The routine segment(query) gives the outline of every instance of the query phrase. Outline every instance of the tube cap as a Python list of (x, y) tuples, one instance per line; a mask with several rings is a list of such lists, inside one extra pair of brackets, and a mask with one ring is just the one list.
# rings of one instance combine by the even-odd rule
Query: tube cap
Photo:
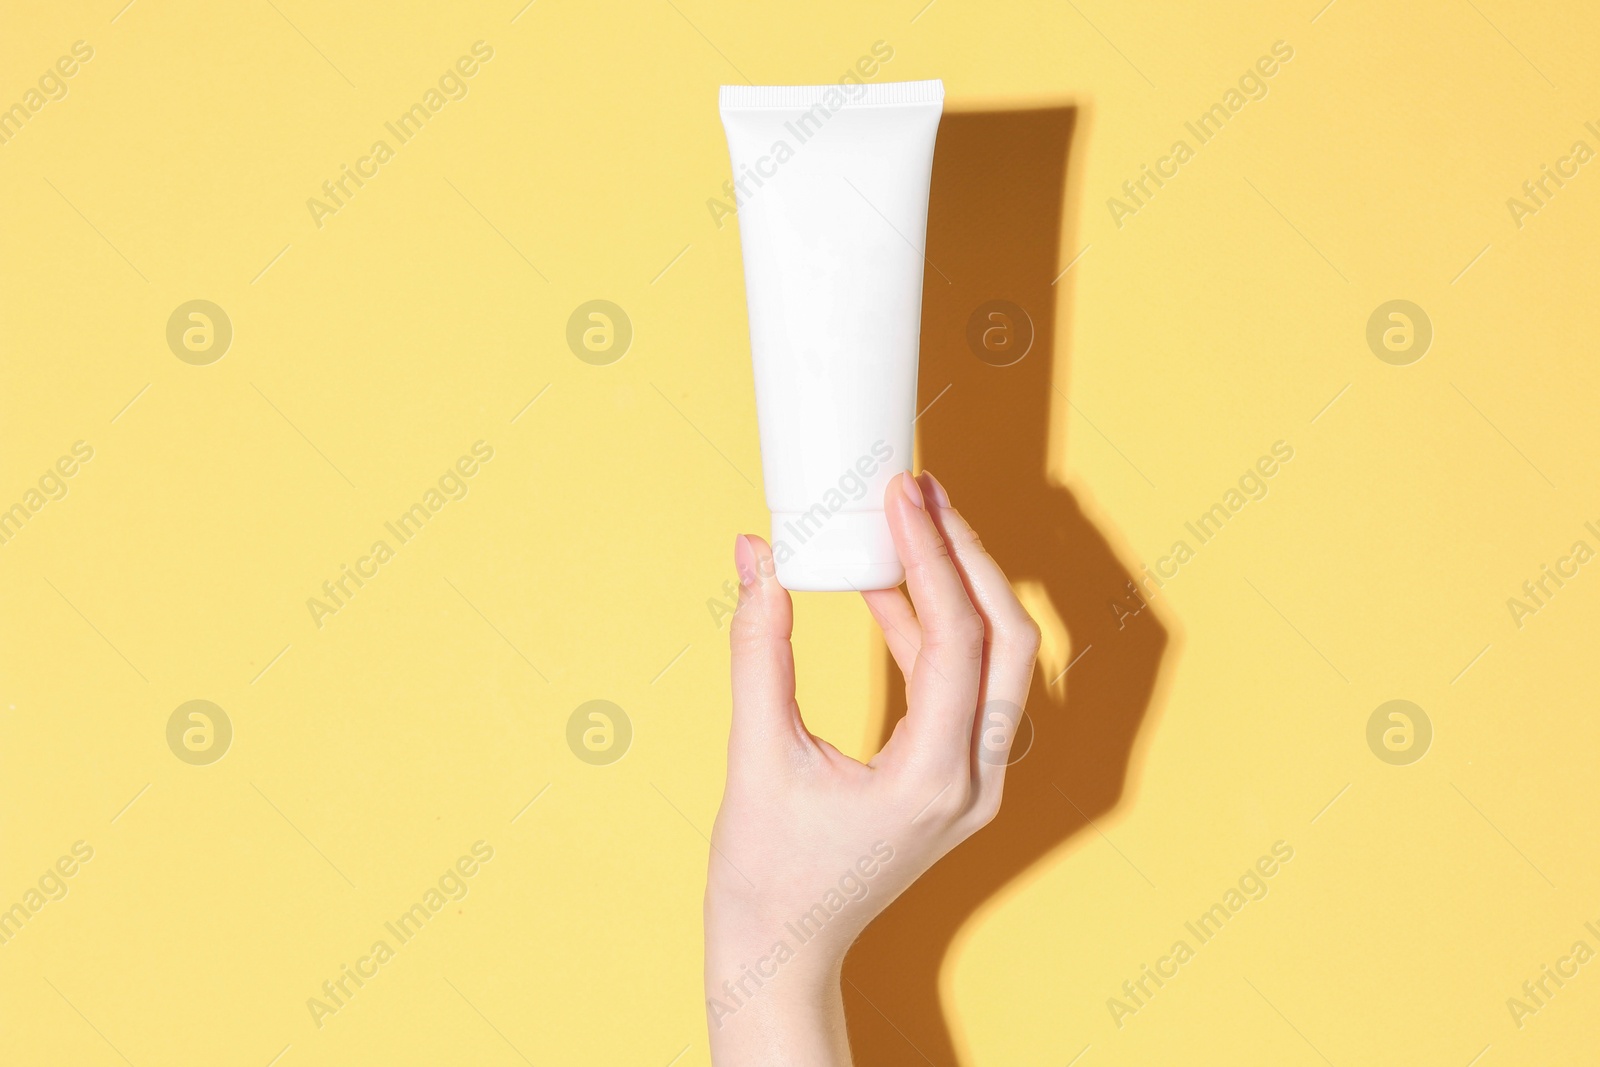
[(778, 582), (787, 589), (801, 591), (843, 591), (894, 588), (905, 580), (884, 511), (844, 511), (828, 514), (818, 507), (807, 513), (772, 512), (772, 541)]

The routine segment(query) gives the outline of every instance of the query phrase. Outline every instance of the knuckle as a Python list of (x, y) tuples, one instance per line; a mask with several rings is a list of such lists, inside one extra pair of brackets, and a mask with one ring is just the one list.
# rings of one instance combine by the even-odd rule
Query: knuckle
[(751, 601), (741, 602), (731, 619), (729, 626), (731, 648), (735, 651), (755, 648), (765, 643), (771, 635), (772, 627), (765, 613)]
[(1021, 663), (1035, 661), (1042, 644), (1042, 629), (1025, 610), (1015, 606), (1012, 610), (998, 612), (992, 637), (993, 653), (997, 659)]
[(928, 802), (923, 817), (932, 821), (937, 825), (947, 826), (958, 822), (971, 805), (971, 781), (963, 776), (946, 782), (932, 800)]
[(919, 574), (927, 574), (932, 568), (949, 565), (950, 557), (947, 542), (935, 532), (928, 539), (912, 556), (906, 566)]
[(960, 617), (952, 627), (952, 641), (963, 651), (976, 658), (981, 657), (986, 635), (986, 626), (982, 617), (975, 610)]
[(971, 553), (986, 553), (983, 543), (975, 528), (956, 515), (957, 521), (952, 523), (950, 532), (952, 539), (956, 540), (962, 548), (967, 550)]
[(1040, 626), (1031, 616), (1024, 614), (1014, 628), (1015, 636), (1014, 641), (1019, 652), (1025, 654), (1030, 660), (1036, 657), (1042, 643), (1042, 631)]
[(941, 654), (964, 661), (978, 662), (982, 659), (985, 641), (985, 625), (981, 616), (973, 612), (930, 625), (927, 634), (926, 643)]
[(741, 640), (749, 637), (759, 629), (759, 624), (754, 618), (753, 613), (748, 602), (742, 601), (731, 617), (729, 625), (730, 637), (733, 643), (737, 645)]
[(972, 805), (970, 814), (971, 832), (975, 832), (990, 824), (998, 815), (1001, 805), (1001, 793), (999, 789), (982, 791)]

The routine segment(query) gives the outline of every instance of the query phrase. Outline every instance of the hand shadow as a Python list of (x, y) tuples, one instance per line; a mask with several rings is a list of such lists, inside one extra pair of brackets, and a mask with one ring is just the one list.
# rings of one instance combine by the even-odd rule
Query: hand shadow
[[(1169, 633), (1154, 611), (1129, 593), (1130, 569), (1067, 488), (1049, 481), (1051, 410), (1066, 424), (1065, 338), (1055, 316), (1067, 314), (1071, 273), (1063, 273), (1077, 247), (1063, 204), (1073, 202), (1068, 161), (1078, 110), (1070, 106), (1028, 110), (946, 114), (940, 126), (934, 162), (927, 243), (918, 410), (922, 466), (934, 472), (1013, 582), (1041, 590), (1058, 619), (1040, 618), (1049, 648), (1052, 629), (1065, 629), (1073, 661), (1038, 671), (1015, 744), (999, 817), (930, 870), (867, 929), (846, 960), (843, 986), (856, 1062), (866, 1065), (960, 1063), (962, 1042), (941, 1011), (941, 968), (955, 940), (983, 904), (1113, 808), (1123, 793), (1139, 727), (1153, 701)], [(899, 673), (885, 652), (882, 747), (905, 703)], [(998, 367), (1024, 351), (1028, 329), (1013, 311), (994, 319), (979, 307), (997, 299), (1020, 306), (1032, 322), (1032, 344), (1017, 362)]]

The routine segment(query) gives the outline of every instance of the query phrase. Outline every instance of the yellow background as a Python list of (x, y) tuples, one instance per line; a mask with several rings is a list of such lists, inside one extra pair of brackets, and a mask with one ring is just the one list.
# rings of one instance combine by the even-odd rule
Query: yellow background
[[(733, 534), (764, 527), (737, 229), (707, 211), (730, 166), (714, 101), (721, 82), (831, 82), (881, 39), (895, 50), (877, 80), (943, 77), (948, 109), (1077, 108), (1065, 196), (1059, 293), (1052, 477), (1069, 489), (1130, 571), (1154, 560), (1277, 439), (1296, 457), (1152, 603), (1170, 638), (1120, 802), (1012, 882), (968, 923), (942, 970), (949, 1025), (970, 1064), (1580, 1064), (1600, 1039), (1600, 963), (1590, 963), (1519, 1030), (1505, 1003), (1600, 921), (1593, 657), (1600, 579), (1591, 563), (1519, 630), (1505, 603), (1600, 519), (1593, 353), (1600, 177), (1593, 162), (1519, 229), (1505, 203), (1600, 121), (1593, 10), (1486, 0), (1184, 5), (655, 3), (238, 4), (108, 1), (10, 7), (0, 37), (0, 105), (9, 106), (79, 39), (95, 54), (0, 152), (6, 230), (0, 261), (0, 507), (14, 504), (79, 439), (95, 456), (0, 552), (0, 907), (10, 907), (79, 839), (95, 854), (0, 952), (0, 1062), (21, 1064), (708, 1063), (699, 961), (706, 841), (720, 795), (728, 711), (725, 639), (706, 603), (723, 595)], [(813, 730), (860, 755), (878, 731), (881, 649), (859, 601), (815, 593), (798, 597), (802, 702)], [(305, 1004), (479, 839), (496, 850), (469, 888), (319, 1030)], [(1120, 1030), (1105, 1005), (1279, 839), (1296, 849), (1271, 886)], [(335, 616), (314, 626), (305, 603), (479, 439), (495, 458)], [(1139, 214), (1117, 226), (1105, 204), (1280, 39), (1295, 57)], [(305, 204), (480, 39), (495, 57), (321, 229)], [(595, 297), (624, 307), (636, 336), (619, 363), (591, 367), (566, 348), (568, 314)], [(1425, 308), (1436, 336), (1421, 362), (1391, 367), (1366, 347), (1367, 316), (1395, 297)], [(1419, 763), (1387, 766), (1365, 742), (1372, 709), (1399, 697), (1425, 708), (1436, 736)], [(236, 735), (221, 762), (191, 767), (167, 749), (167, 718), (191, 698), (225, 708)], [(226, 309), (235, 339), (219, 363), (191, 367), (166, 347), (168, 315), (197, 297)], [(567, 748), (567, 717), (592, 698), (622, 706), (635, 734), (621, 762), (592, 767)], [(1081, 650), (1052, 616), (1041, 687)], [(926, 1063), (913, 1019), (896, 1062)], [(953, 389), (941, 425), (959, 426), (964, 398)]]

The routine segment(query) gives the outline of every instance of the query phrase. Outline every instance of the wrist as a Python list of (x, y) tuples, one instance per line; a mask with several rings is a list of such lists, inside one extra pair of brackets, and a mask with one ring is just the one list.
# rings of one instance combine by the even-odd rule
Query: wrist
[(719, 943), (708, 937), (705, 979), (707, 1022), (713, 1064), (717, 1067), (847, 1067), (850, 1061), (841, 989), (842, 959), (820, 952), (784, 951), (781, 939), (763, 947), (743, 948), (744, 941)]
[(838, 939), (775, 917), (744, 913), (734, 914), (718, 913), (709, 904), (707, 909), (704, 983), (708, 999), (744, 1002), (756, 999), (807, 1002), (838, 988), (843, 961), (849, 944), (835, 944)]

